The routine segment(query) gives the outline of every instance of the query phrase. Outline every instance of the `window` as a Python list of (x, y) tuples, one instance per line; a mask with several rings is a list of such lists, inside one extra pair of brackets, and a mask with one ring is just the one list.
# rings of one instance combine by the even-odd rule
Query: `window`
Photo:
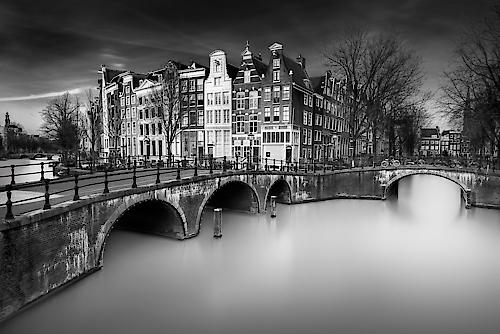
[(157, 127), (158, 129), (158, 134), (161, 135), (162, 133), (162, 123), (158, 123)]
[(143, 103), (143, 98), (141, 97), (139, 97), (139, 105), (142, 105)]
[(313, 106), (313, 102), (312, 95), (309, 95), (309, 106), (312, 107)]
[(280, 66), (280, 58), (277, 58), (273, 59), (273, 68), (279, 68)]
[(196, 88), (197, 91), (203, 91), (203, 80), (204, 79), (201, 78), (197, 79), (197, 83)]
[(308, 112), (308, 125), (310, 126), (314, 125), (312, 123), (312, 112)]
[(243, 115), (239, 115), (237, 116), (236, 117), (236, 133), (243, 133), (244, 131), (244, 117)]
[(125, 113), (125, 109), (121, 109), (121, 118), (125, 118), (126, 114)]
[(144, 117), (143, 111), (141, 110), (140, 109), (139, 115), (139, 119), (143, 119)]
[(203, 94), (198, 93), (197, 96), (197, 105), (199, 106), (203, 106), (204, 102), (203, 98)]
[(190, 92), (194, 92), (196, 89), (196, 81), (195, 79), (191, 79), (190, 81), (189, 79), (189, 90)]
[(137, 117), (136, 108), (137, 107), (133, 107), (132, 110), (132, 118), (136, 119), (135, 118)]
[(303, 144), (307, 144), (307, 129), (304, 128), (303, 131)]
[(283, 86), (283, 94), (282, 99), (285, 100), (289, 100), (290, 98), (290, 86), (286, 85), (288, 86)]
[(125, 101), (124, 97), (121, 97), (120, 99), (120, 103), (123, 107), (125, 105)]
[(221, 70), (221, 64), (219, 60), (215, 60), (214, 63), (214, 71), (216, 72), (220, 72)]
[(141, 136), (144, 135), (144, 129), (143, 124), (140, 124), (140, 134)]
[(308, 124), (308, 116), (306, 111), (303, 111), (303, 124), (306, 125)]
[(207, 96), (207, 105), (213, 105), (213, 95), (212, 93), (208, 93)]
[(249, 109), (257, 109), (258, 107), (258, 91), (257, 91), (254, 90), (249, 92)]
[(195, 107), (197, 102), (196, 100), (196, 96), (197, 95), (194, 94), (190, 95), (189, 100), (189, 106), (191, 107)]
[(151, 134), (154, 135), (156, 134), (156, 127), (154, 123), (152, 124), (151, 125)]
[(186, 92), (188, 91), (188, 81), (186, 80), (182, 80), (181, 83), (181, 92), (185, 93)]
[(236, 95), (236, 109), (241, 110), (245, 108), (245, 103), (244, 97), (245, 99), (245, 93), (243, 92), (237, 92)]
[(202, 110), (198, 112), (198, 125), (203, 125), (204, 121), (204, 117), (203, 112)]
[(126, 118), (130, 118), (130, 108), (126, 108)]
[(131, 104), (135, 104), (136, 102), (136, 97), (137, 96), (133, 95), (131, 97)]
[(265, 87), (264, 90), (264, 101), (270, 101), (271, 99), (271, 87)]
[(130, 87), (128, 86), (126, 86), (126, 90), (125, 90), (128, 95), (130, 92)]
[(283, 109), (282, 122), (287, 123), (289, 123), (290, 118), (288, 117), (290, 117), (289, 113), (290, 107), (288, 106), (283, 106)]
[(270, 107), (265, 107), (264, 112), (264, 122), (270, 122), (271, 120), (271, 116)]
[(188, 124), (188, 122), (189, 118), (187, 114), (185, 115), (183, 115), (182, 121), (182, 125), (185, 126), (189, 125)]
[(213, 112), (212, 110), (208, 110), (207, 113), (207, 123), (209, 124), (213, 123)]
[(131, 125), (129, 121), (127, 124), (127, 135), (130, 135), (131, 133)]
[(308, 145), (311, 145), (312, 143), (312, 130), (310, 129), (307, 130), (308, 134), (307, 132), (308, 136)]
[(215, 123), (221, 123), (221, 110), (215, 110)]
[(307, 105), (308, 103), (308, 95), (306, 94), (304, 94), (304, 105)]
[(136, 133), (136, 122), (132, 122), (132, 134), (135, 135)]
[(215, 93), (215, 105), (221, 105), (221, 93)]
[(183, 95), (182, 98), (182, 107), (187, 107), (188, 105), (188, 97), (187, 95)]
[(151, 118), (154, 118), (155, 116), (155, 108), (153, 108), (155, 107), (151, 108)]
[(273, 71), (273, 82), (279, 82), (280, 80), (280, 72), (278, 69), (277, 71)]
[(229, 109), (225, 109), (224, 112), (224, 123), (230, 123), (230, 113)]
[(249, 83), (251, 79), (250, 78), (250, 72), (252, 71), (248, 70), (245, 70), (244, 73), (244, 83)]
[(218, 78), (214, 78), (214, 86), (220, 86), (220, 82), (221, 78), (219, 76)]
[(273, 122), (279, 122), (280, 118), (280, 108), (279, 106), (275, 106), (274, 108), (273, 106)]
[(130, 105), (130, 96), (127, 96), (126, 99), (126, 105)]
[(258, 128), (258, 115), (250, 115), (249, 118), (250, 121), (249, 126), (249, 132), (252, 133), (256, 133)]
[(229, 92), (223, 92), (223, 104), (229, 104)]
[(149, 124), (145, 124), (145, 134), (146, 136), (149, 135)]
[(274, 86), (273, 89), (273, 103), (278, 103), (280, 102), (281, 88), (280, 86)]

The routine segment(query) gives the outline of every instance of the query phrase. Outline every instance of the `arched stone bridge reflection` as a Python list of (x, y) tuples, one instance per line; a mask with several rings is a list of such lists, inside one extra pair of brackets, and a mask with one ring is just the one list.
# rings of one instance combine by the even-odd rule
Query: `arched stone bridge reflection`
[(54, 205), (48, 210), (37, 210), (0, 224), (0, 265), (2, 269), (0, 284), (0, 321), (30, 302), (71, 281), (83, 277), (103, 266), (103, 252), (108, 235), (115, 225), (175, 238), (180, 240), (194, 237), (199, 233), (203, 210), (209, 206), (249, 211), (255, 213), (265, 212), (271, 195), (276, 195), (280, 202), (293, 204), (311, 201), (344, 198), (385, 199), (392, 193), (401, 179), (416, 174), (429, 174), (447, 178), (461, 187), (467, 206), (476, 206), (500, 208), (500, 174), (483, 174), (470, 171), (436, 168), (407, 167), (384, 169), (380, 168), (356, 169), (311, 173), (300, 172), (234, 171), (198, 176), (101, 194), (82, 197), (78, 200)]

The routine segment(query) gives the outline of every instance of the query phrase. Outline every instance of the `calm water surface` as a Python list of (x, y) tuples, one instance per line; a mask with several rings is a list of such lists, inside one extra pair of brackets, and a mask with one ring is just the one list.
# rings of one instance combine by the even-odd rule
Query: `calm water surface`
[(121, 231), (113, 231), (107, 246), (102, 270), (29, 308), (0, 326), (0, 333), (341, 333), (500, 333), (500, 211), (473, 208), (467, 211), (462, 207), (459, 188), (449, 181), (437, 177), (420, 175), (403, 179), (399, 186), (399, 198), (386, 201), (338, 200), (289, 206), (280, 204), (276, 220), (264, 215), (254, 216), (242, 213), (225, 213), (223, 219), (223, 239), (214, 240), (210, 213), (205, 214), (201, 235), (182, 242), (164, 238)]

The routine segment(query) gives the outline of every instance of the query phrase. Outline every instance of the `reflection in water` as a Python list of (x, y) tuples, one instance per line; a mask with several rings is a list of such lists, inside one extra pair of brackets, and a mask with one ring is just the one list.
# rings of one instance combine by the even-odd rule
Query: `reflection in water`
[(224, 213), (223, 239), (212, 239), (212, 214), (205, 213), (201, 234), (196, 238), (181, 242), (164, 238), (121, 231), (112, 232), (106, 251), (104, 269), (21, 313), (0, 327), (1, 333), (87, 333), (93, 331), (100, 333), (284, 333), (499, 333), (500, 289), (498, 282), (500, 271), (500, 211), (480, 209), (465, 210), (461, 204), (460, 189), (455, 184), (438, 177), (417, 175), (400, 180), (398, 196), (387, 201), (341, 200), (278, 207), (278, 217), (274, 220), (265, 215), (254, 216), (241, 213)]

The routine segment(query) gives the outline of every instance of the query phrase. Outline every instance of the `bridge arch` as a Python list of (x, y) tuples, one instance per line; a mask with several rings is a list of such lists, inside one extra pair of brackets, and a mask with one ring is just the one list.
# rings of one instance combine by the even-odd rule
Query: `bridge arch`
[[(218, 186), (207, 194), (201, 203), (197, 212), (195, 229), (197, 234), (199, 235), (201, 218), (206, 205), (209, 204), (225, 208), (250, 211), (253, 212), (259, 212), (259, 210), (261, 203), (257, 190), (253, 185), (243, 181), (234, 179), (232, 180), (222, 181)], [(240, 201), (241, 207), (236, 207), (230, 205), (235, 204), (235, 201)], [(227, 200), (234, 201), (228, 205), (223, 202)], [(242, 195), (247, 198), (237, 198)]]
[(387, 199), (394, 191), (394, 187), (397, 185), (400, 180), (409, 176), (416, 175), (431, 175), (440, 177), (448, 180), (456, 184), (460, 187), (462, 196), (465, 202), (466, 208), (470, 208), (471, 202), (471, 189), (459, 180), (450, 176), (446, 172), (442, 172), (433, 170), (413, 170), (411, 171), (406, 171), (401, 174), (397, 175), (389, 180), (385, 185), (383, 195), (383, 199)]
[[(98, 259), (99, 267), (102, 267), (105, 249), (108, 238), (114, 228), (121, 225), (128, 229), (141, 232), (169, 237), (176, 239), (184, 239), (186, 235), (187, 223), (183, 210), (179, 206), (174, 203), (170, 203), (163, 199), (145, 197), (143, 193), (142, 195), (131, 203), (130, 201), (125, 201), (120, 205), (117, 208), (101, 227), (97, 243), (98, 247)], [(133, 220), (143, 215), (146, 211), (151, 220), (139, 225)]]
[(269, 203), (271, 196), (277, 196), (277, 202), (281, 203), (292, 204), (292, 193), (290, 184), (283, 178), (280, 178), (272, 183), (268, 189), (266, 193), (265, 200), (266, 210)]

